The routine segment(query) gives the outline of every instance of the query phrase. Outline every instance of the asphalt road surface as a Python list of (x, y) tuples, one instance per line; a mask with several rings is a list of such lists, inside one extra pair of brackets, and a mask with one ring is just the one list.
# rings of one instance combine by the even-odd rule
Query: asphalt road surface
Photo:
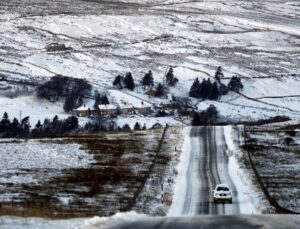
[(201, 229), (294, 229), (299, 228), (300, 222), (300, 216), (282, 215), (273, 215), (251, 216), (243, 216), (200, 216), (196, 217), (166, 218), (161, 217), (157, 218), (150, 218), (149, 220), (139, 221), (131, 223), (127, 223), (114, 227), (114, 229), (125, 229), (129, 228), (140, 229), (192, 229), (196, 228)]
[[(190, 133), (191, 145), (191, 155), (188, 170), (186, 177), (187, 181), (186, 190), (186, 195), (184, 205), (181, 214), (184, 215), (219, 214), (239, 214), (240, 210), (237, 196), (238, 194), (235, 186), (229, 175), (228, 168), (228, 158), (226, 152), (226, 144), (222, 127), (193, 127)], [(216, 185), (221, 183), (225, 183), (229, 185), (233, 192), (233, 204), (214, 204), (212, 200), (212, 191)]]

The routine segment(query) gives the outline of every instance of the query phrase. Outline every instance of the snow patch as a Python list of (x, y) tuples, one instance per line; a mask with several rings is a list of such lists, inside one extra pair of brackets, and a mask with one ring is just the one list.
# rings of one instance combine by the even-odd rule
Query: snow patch
[[(174, 197), (185, 197), (186, 195), (186, 189), (187, 183), (186, 174), (187, 176), (188, 167), (191, 155), (191, 143), (190, 139), (189, 134), (191, 130), (191, 127), (186, 127), (182, 133), (181, 139), (184, 136), (184, 140), (181, 151), (180, 160), (177, 167), (178, 175), (177, 175), (174, 187)], [(167, 216), (181, 216), (181, 212), (183, 208), (185, 199), (183, 198), (179, 198), (174, 201), (173, 202), (167, 214)]]
[(251, 185), (251, 180), (250, 175), (245, 172), (240, 166), (238, 159), (241, 153), (234, 143), (234, 131), (232, 126), (224, 126), (224, 132), (225, 140), (228, 148), (227, 152), (228, 158), (228, 165), (229, 173), (235, 185), (238, 192), (238, 196), (237, 196), (240, 207), (241, 214), (257, 214), (261, 213), (257, 206), (259, 206), (259, 202), (260, 198), (257, 195), (252, 184)]
[(144, 220), (150, 217), (144, 214), (140, 214), (134, 211), (129, 211), (131, 212), (126, 212), (122, 213), (120, 212), (110, 217), (100, 217), (96, 216), (93, 218), (86, 221), (84, 227), (83, 225), (82, 229), (99, 228), (99, 227), (104, 228), (109, 228), (115, 225), (127, 223), (134, 222), (141, 220)]

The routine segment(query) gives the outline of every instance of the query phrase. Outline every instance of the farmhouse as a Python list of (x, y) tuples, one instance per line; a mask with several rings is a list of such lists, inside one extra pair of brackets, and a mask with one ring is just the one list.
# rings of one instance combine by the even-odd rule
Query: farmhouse
[(138, 104), (134, 105), (134, 107), (135, 111), (139, 113), (140, 114), (144, 115), (148, 115), (151, 111), (151, 105), (149, 104), (145, 104), (142, 100), (140, 104)]
[(117, 114), (118, 110), (118, 107), (114, 105), (110, 104), (106, 104), (104, 105), (98, 105), (98, 112), (100, 116), (108, 116), (112, 115)]
[(56, 43), (52, 43), (48, 45), (45, 47), (45, 49), (47, 52), (51, 52), (64, 51), (69, 49), (63, 44)]
[(118, 108), (121, 114), (127, 115), (129, 114), (133, 114), (134, 112), (134, 108), (131, 104), (125, 103), (124, 104), (120, 104)]
[(75, 112), (76, 116), (81, 117), (89, 117), (94, 111), (94, 109), (89, 107), (85, 105), (84, 105), (80, 107), (75, 110)]

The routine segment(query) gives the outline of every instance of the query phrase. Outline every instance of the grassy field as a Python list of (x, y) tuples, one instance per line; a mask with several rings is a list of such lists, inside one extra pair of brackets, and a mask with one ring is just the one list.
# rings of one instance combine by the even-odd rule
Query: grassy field
[[(80, 149), (92, 156), (94, 160), (89, 164), (75, 168), (28, 168), (21, 170), (26, 176), (39, 177), (39, 182), (15, 183), (1, 183), (2, 189), (0, 195), (8, 197), (1, 201), (0, 215), (34, 216), (56, 218), (79, 217), (98, 215), (102, 216), (111, 215), (118, 211), (131, 208), (132, 199), (143, 181), (147, 178), (149, 169), (154, 160), (159, 142), (162, 136), (163, 130), (159, 129), (146, 131), (117, 133), (109, 134), (91, 134), (83, 135), (62, 139), (46, 139), (22, 141), (5, 141), (0, 144), (14, 144), (13, 147), (18, 147), (18, 144), (31, 144), (31, 141), (38, 141), (40, 144), (33, 144), (37, 147), (47, 144), (51, 147), (55, 145), (80, 145)], [(168, 152), (163, 144), (170, 144), (166, 138), (162, 143), (164, 150), (164, 154), (158, 158), (159, 163), (166, 165), (171, 159)], [(165, 166), (160, 168), (160, 174), (164, 174), (164, 171), (170, 168)], [(6, 176), (15, 176), (18, 174), (6, 174)], [(52, 173), (52, 176), (46, 177), (47, 173)], [(143, 206), (137, 206), (138, 209)], [(148, 201), (144, 201), (144, 205)], [(153, 170), (154, 173), (158, 170)]]
[(264, 184), (271, 196), (271, 197), (275, 199), (281, 207), (288, 209), (292, 211), (300, 212), (300, 178), (300, 145), (299, 124), (283, 125), (276, 124), (274, 125), (267, 125), (259, 127), (250, 127), (246, 128), (246, 135), (244, 149), (250, 152), (252, 159), (259, 174)]

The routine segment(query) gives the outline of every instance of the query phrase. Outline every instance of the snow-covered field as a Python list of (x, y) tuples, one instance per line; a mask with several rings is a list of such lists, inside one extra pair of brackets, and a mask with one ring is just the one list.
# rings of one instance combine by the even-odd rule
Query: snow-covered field
[(300, 212), (300, 203), (299, 199), (300, 195), (300, 185), (299, 181), (300, 173), (299, 146), (300, 141), (299, 138), (299, 120), (298, 123), (287, 122), (275, 125), (268, 125), (257, 127), (248, 127), (246, 130), (246, 136), (245, 149), (249, 151), (255, 166), (260, 175), (261, 179), (271, 196), (276, 199), (276, 200), (281, 207), (297, 212)]
[(21, 199), (26, 196), (21, 192), (19, 193), (14, 191), (16, 187), (21, 187), (24, 185), (35, 186), (40, 185), (48, 181), (54, 177), (58, 177), (63, 175), (63, 170), (89, 167), (89, 164), (95, 162), (93, 155), (87, 153), (80, 144), (65, 144), (51, 143), (51, 141), (42, 142), (38, 140), (18, 140), (20, 141), (4, 139), (0, 141), (1, 150), (0, 155), (0, 198), (1, 202), (9, 202), (13, 199)]
[[(18, 1), (1, 2), (0, 45), (0, 73), (10, 77), (22, 79), (42, 79), (58, 74), (87, 79), (99, 90), (110, 88), (112, 80), (116, 75), (131, 71), (138, 82), (149, 69), (153, 71), (155, 82), (161, 82), (168, 66), (173, 66), (180, 83), (170, 91), (176, 95), (186, 96), (193, 81), (196, 77), (202, 78), (213, 77), (217, 67), (222, 65), (226, 78), (236, 74), (243, 77), (244, 91), (241, 92), (248, 97), (240, 97), (233, 93), (223, 97), (221, 103), (215, 103), (220, 110), (221, 115), (243, 119), (256, 118), (264, 118), (280, 114), (299, 117), (299, 97), (291, 97), (300, 95), (299, 67), (300, 61), (299, 32), (300, 5), (295, 1), (229, 1), (225, 0), (209, 1), (182, 1), (178, 0), (160, 1), (145, 1), (133, 0), (120, 2), (116, 0), (105, 3), (94, 1), (58, 1), (26, 0)], [(55, 52), (49, 53), (44, 50), (45, 46), (54, 42), (62, 43), (73, 49), (65, 52)], [(205, 107), (208, 102), (199, 103), (199, 108)], [(270, 96), (280, 96), (277, 98), (264, 98)], [(255, 101), (247, 99), (254, 97)]]

